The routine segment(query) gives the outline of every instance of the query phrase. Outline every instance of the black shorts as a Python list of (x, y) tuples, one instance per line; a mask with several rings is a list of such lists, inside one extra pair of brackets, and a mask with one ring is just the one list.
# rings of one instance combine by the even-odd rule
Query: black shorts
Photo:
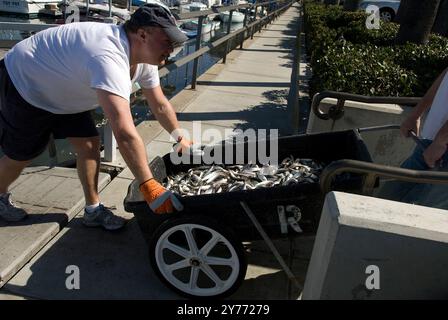
[(94, 137), (99, 135), (90, 111), (74, 114), (54, 114), (39, 108), (35, 107), (24, 100), (17, 91), (12, 82), (5, 67), (3, 59), (0, 62), (0, 145), (4, 154), (13, 160), (22, 161), (30, 160), (36, 157), (47, 148), (51, 133), (55, 139), (61, 139), (71, 137)]

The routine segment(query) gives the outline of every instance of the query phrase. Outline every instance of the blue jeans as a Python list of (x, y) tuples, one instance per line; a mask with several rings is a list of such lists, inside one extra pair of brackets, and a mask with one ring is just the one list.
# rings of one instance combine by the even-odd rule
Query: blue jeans
[[(377, 197), (397, 201), (444, 209), (448, 209), (448, 185), (434, 184), (413, 183), (400, 181), (386, 181), (377, 193)], [(442, 166), (436, 169), (430, 169), (425, 162), (423, 156), (424, 151), (432, 142), (431, 140), (423, 139), (422, 141), (425, 146), (425, 149), (419, 146), (416, 147), (410, 157), (403, 162), (401, 166), (403, 168), (417, 170), (427, 170), (448, 171), (448, 151), (442, 157)]]

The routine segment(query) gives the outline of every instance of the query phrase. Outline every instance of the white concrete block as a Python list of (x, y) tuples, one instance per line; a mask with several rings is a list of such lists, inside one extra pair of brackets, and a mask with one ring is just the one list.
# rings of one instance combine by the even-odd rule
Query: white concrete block
[[(303, 295), (303, 299), (442, 299), (448, 297), (448, 211), (390, 201), (381, 199), (337, 192), (330, 192), (326, 198), (306, 279)], [(379, 272), (371, 271), (372, 267)]]
[[(313, 133), (333, 131), (338, 131), (355, 128), (395, 124), (399, 125), (413, 109), (412, 107), (406, 107), (393, 104), (369, 104), (358, 102), (346, 101), (344, 109), (344, 116), (333, 123), (333, 120), (320, 120), (312, 111), (308, 122), (307, 133)], [(409, 156), (415, 144), (412, 140), (401, 137), (399, 130), (396, 129), (366, 132), (361, 134), (375, 163), (398, 166)], [(331, 106), (337, 105), (337, 100), (332, 98), (326, 98), (321, 103), (320, 108), (326, 113)]]

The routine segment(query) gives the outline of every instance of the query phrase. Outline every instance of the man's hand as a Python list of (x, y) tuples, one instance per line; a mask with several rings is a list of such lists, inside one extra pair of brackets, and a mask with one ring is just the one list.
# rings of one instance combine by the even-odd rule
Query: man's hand
[(182, 137), (182, 139), (175, 145), (175, 149), (174, 151), (178, 153), (182, 153), (186, 151), (190, 148), (191, 145), (193, 145), (193, 141), (189, 140), (184, 137)]
[(416, 118), (416, 117), (411, 115), (401, 124), (400, 129), (401, 134), (405, 137), (409, 137), (409, 131), (412, 131), (419, 135), (420, 122), (420, 118)]
[(447, 150), (447, 145), (436, 140), (434, 140), (428, 148), (424, 151), (423, 156), (426, 163), (430, 168), (435, 168), (436, 164), (442, 157)]
[(181, 211), (183, 208), (182, 204), (179, 201), (171, 191), (167, 190), (154, 179), (148, 180), (141, 184), (139, 188), (143, 195), (149, 206), (155, 213), (160, 214), (169, 213), (173, 212), (173, 205), (176, 210)]

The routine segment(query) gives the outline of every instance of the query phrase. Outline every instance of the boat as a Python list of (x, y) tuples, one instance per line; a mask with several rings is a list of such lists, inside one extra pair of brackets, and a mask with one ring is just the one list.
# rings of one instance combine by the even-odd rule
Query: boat
[[(180, 24), (180, 27), (183, 32), (188, 36), (186, 37), (192, 38), (197, 36), (198, 22), (197, 18), (193, 20), (189, 20)], [(202, 25), (202, 34), (206, 34), (211, 32), (211, 31), (215, 30), (220, 27), (220, 23), (219, 21), (211, 20), (207, 17), (204, 21)]]
[(10, 0), (6, 1), (2, 0), (4, 1), (0, 1), (0, 12), (31, 15), (36, 15), (40, 13), (44, 10), (46, 5), (51, 5), (56, 6), (64, 1), (58, 0)]
[(207, 8), (211, 8), (215, 6), (219, 6), (222, 5), (222, 1), (220, 0), (203, 0), (199, 1), (201, 2), (207, 6)]
[[(234, 11), (232, 15), (232, 23), (240, 23), (244, 21), (245, 14), (237, 11)], [(225, 12), (221, 12), (219, 16), (222, 21), (226, 23), (227, 22), (229, 21), (230, 13), (229, 11), (223, 11)]]
[(190, 2), (189, 8), (190, 12), (201, 11), (206, 10), (208, 9), (207, 5), (204, 4), (200, 2), (192, 2), (191, 4)]
[(164, 5), (169, 8), (171, 8), (177, 6), (181, 4), (179, 0), (165, 0), (161, 1), (153, 0), (132, 0), (132, 6), (136, 6), (138, 7), (144, 5), (148, 3), (156, 3)]
[[(267, 15), (267, 10), (263, 8), (258, 8), (257, 11), (257, 16), (259, 17), (263, 17)], [(249, 15), (252, 17), (256, 18), (255, 15), (255, 9), (253, 8), (249, 10)]]
[[(107, 0), (101, 1), (93, 2), (89, 0), (89, 4), (88, 7), (89, 11), (96, 12), (104, 15), (104, 14), (108, 15), (110, 11), (111, 14), (125, 20), (129, 19), (131, 13), (127, 9), (115, 7), (117, 6), (112, 5), (110, 9), (109, 3)], [(76, 0), (68, 3), (72, 6), (77, 6), (81, 10), (86, 10), (87, 6), (86, 1), (80, 1)]]

